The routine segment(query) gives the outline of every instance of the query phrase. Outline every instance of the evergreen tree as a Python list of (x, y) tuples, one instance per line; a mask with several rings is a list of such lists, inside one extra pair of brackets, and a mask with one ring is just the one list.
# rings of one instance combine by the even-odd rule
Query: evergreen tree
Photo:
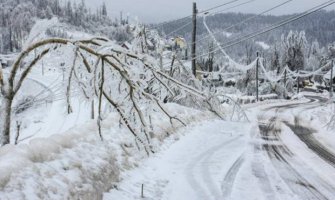
[(107, 16), (107, 8), (105, 2), (104, 2), (102, 6), (102, 14), (103, 16)]

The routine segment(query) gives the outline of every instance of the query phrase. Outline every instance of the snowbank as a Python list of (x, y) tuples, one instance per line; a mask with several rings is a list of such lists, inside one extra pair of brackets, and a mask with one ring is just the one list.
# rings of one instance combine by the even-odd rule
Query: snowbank
[[(147, 157), (142, 149), (139, 151), (134, 139), (125, 127), (119, 124), (119, 118), (117, 114), (112, 114), (103, 122), (103, 133), (104, 141), (100, 140), (97, 134), (96, 122), (92, 121), (83, 126), (74, 128), (64, 133), (53, 135), (48, 138), (37, 138), (32, 140), (27, 144), (22, 144), (17, 146), (9, 145), (0, 148), (0, 199), (86, 199), (90, 200), (95, 199), (101, 199), (103, 192), (107, 191), (116, 186), (115, 184), (119, 181), (121, 171), (132, 168), (138, 165), (138, 161)], [(159, 151), (161, 145), (164, 139), (183, 126), (176, 121), (171, 125), (168, 118), (156, 112), (153, 116), (152, 120), (155, 125), (153, 128), (155, 135), (152, 136), (152, 143), (156, 151)], [(167, 110), (176, 115), (188, 123), (195, 122), (210, 118), (214, 118), (212, 114), (199, 111), (187, 108), (174, 104), (166, 104)]]

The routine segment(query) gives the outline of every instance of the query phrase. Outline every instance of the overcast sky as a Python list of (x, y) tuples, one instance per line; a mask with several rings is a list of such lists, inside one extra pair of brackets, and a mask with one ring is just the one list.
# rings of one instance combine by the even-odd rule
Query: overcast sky
[[(128, 12), (132, 19), (136, 17), (141, 21), (149, 23), (159, 22), (174, 19), (188, 15), (190, 15), (192, 10), (192, 2), (197, 2), (197, 6), (200, 11), (223, 3), (233, 1), (231, 0), (85, 0), (87, 4), (93, 8), (105, 2), (108, 8), (109, 14), (113, 16), (119, 16), (120, 10), (126, 15)], [(327, 1), (329, 0), (295, 0), (269, 13), (276, 15), (302, 12), (307, 9)], [(255, 0), (255, 1), (228, 11), (233, 12), (257, 13), (268, 9), (287, 0)], [(220, 10), (248, 1), (249, 0), (239, 0), (239, 1), (224, 7), (217, 9)], [(328, 9), (335, 9), (335, 5), (331, 5)]]

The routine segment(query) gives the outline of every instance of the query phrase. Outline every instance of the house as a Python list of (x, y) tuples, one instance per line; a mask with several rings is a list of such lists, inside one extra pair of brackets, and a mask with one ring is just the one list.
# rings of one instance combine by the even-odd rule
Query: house
[(181, 37), (176, 37), (175, 39), (174, 37), (175, 48), (184, 49), (188, 48), (187, 47), (187, 43), (185, 39)]
[(181, 37), (178, 37), (178, 36), (174, 38), (167, 39), (166, 46), (165, 45), (166, 50), (183, 50), (187, 49), (187, 43), (185, 39)]

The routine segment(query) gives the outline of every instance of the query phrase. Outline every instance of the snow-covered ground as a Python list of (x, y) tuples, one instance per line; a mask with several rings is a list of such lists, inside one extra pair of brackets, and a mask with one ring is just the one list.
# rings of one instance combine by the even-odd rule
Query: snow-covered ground
[[(68, 114), (66, 100), (67, 73), (73, 61), (73, 48), (60, 49), (55, 48), (53, 54), (43, 60), (32, 70), (14, 102), (12, 132), (17, 132), (15, 124), (20, 124), (18, 145), (13, 145), (16, 135), (11, 135), (12, 144), (0, 148), (0, 200), (25, 199), (88, 199), (123, 200), (142, 199), (162, 200), (207, 199), (259, 200), (276, 199), (335, 199), (335, 137), (333, 132), (327, 125), (335, 111), (334, 104), (330, 103), (327, 93), (321, 94), (306, 92), (294, 96), (293, 100), (279, 100), (277, 95), (260, 95), (261, 102), (255, 103), (255, 97), (242, 95), (237, 89), (227, 88), (219, 92), (223, 94), (232, 93), (219, 100), (227, 102), (221, 106), (223, 112), (233, 111), (236, 115), (236, 106), (228, 106), (232, 99), (242, 103), (250, 122), (239, 121), (232, 117), (235, 121), (218, 120), (213, 113), (202, 111), (172, 103), (164, 104), (164, 108), (173, 116), (179, 117), (188, 126), (184, 126), (175, 119), (172, 124), (168, 117), (154, 109), (150, 121), (152, 132), (150, 136), (154, 153), (148, 157), (143, 149), (120, 121), (120, 117), (115, 110), (104, 104), (102, 126), (102, 141), (98, 134), (97, 119), (91, 120), (91, 99), (85, 101), (75, 87), (70, 100), (72, 105), (73, 113)], [(48, 28), (65, 28), (56, 18), (41, 20), (36, 23), (24, 46), (47, 37), (45, 33)], [(162, 55), (163, 69), (170, 70), (172, 51), (164, 51)], [(90, 38), (89, 34), (69, 31), (68, 35), (72, 38)], [(268, 45), (262, 42), (256, 42), (265, 49), (269, 49)], [(183, 66), (190, 68), (191, 64), (188, 60)], [(231, 33), (225, 32), (226, 37), (230, 37)], [(9, 74), (8, 67), (3, 73)], [(27, 58), (32, 60), (35, 55)], [(113, 41), (109, 45), (116, 45)]]
[[(108, 193), (104, 193), (104, 199), (141, 199), (142, 185), (144, 199), (237, 199), (331, 199), (335, 199), (334, 158), (326, 158), (327, 155), (334, 155), (335, 149), (334, 136), (327, 132), (324, 126), (330, 118), (318, 116), (331, 112), (329, 104), (326, 104), (328, 97), (313, 93), (302, 93), (299, 99), (291, 101), (273, 100), (245, 106), (252, 123), (243, 123), (216, 121), (204, 121), (199, 125), (183, 131), (180, 140), (166, 143), (162, 152), (146, 160), (136, 169), (122, 173), (123, 181)], [(316, 129), (310, 133), (306, 132), (300, 132), (303, 128), (293, 128), (301, 126), (309, 130)], [(306, 140), (299, 134), (305, 134)], [(316, 149), (314, 142), (318, 145)]]
[[(122, 171), (130, 169), (139, 165), (139, 161), (147, 157), (143, 149), (138, 150), (137, 145), (132, 136), (124, 126), (120, 127), (119, 118), (115, 112), (109, 116), (102, 124), (104, 141), (100, 140), (97, 134), (97, 128), (96, 121), (90, 121), (83, 124), (79, 124), (66, 132), (57, 134), (42, 138), (36, 136), (32, 137), (29, 141), (16, 146), (12, 145), (8, 145), (0, 149), (0, 199), (94, 199), (100, 199), (103, 192), (115, 187), (120, 179), (119, 175)], [(159, 151), (164, 139), (170, 135), (170, 139), (178, 139), (179, 135), (174, 134), (178, 129), (182, 128), (181, 124), (177, 123), (170, 124), (169, 119), (161, 115), (155, 115), (152, 120), (155, 125), (154, 130), (156, 134), (152, 141), (155, 151)], [(213, 118), (212, 114), (197, 111), (173, 104), (166, 107), (171, 113), (176, 114), (191, 126), (195, 123)]]
[[(104, 141), (99, 140), (96, 121), (90, 119), (90, 105), (75, 95), (71, 98), (74, 112), (68, 116), (65, 109), (64, 86), (63, 74), (59, 67), (59, 61), (50, 62), (40, 66), (33, 70), (19, 97), (33, 96), (35, 105), (14, 116), (15, 121), (21, 120), (22, 125), (18, 146), (8, 145), (0, 149), (0, 199), (141, 199), (142, 184), (144, 199), (231, 199), (235, 200), (244, 199), (333, 199), (335, 193), (334, 158), (326, 159), (335, 154), (335, 138), (332, 131), (325, 126), (334, 110), (334, 105), (328, 104), (328, 94), (302, 93), (292, 101), (274, 99), (243, 105), (251, 122), (233, 122), (217, 120), (212, 114), (173, 104), (167, 104), (166, 108), (173, 114), (183, 119), (189, 126), (183, 127), (177, 122), (170, 124), (169, 119), (158, 113), (153, 116), (153, 120), (155, 136), (152, 141), (156, 153), (148, 158), (142, 148), (138, 150), (137, 144), (124, 126), (120, 126), (119, 119), (116, 113), (110, 114), (103, 122), (103, 133)], [(305, 141), (299, 134), (297, 127), (301, 126), (312, 132)], [(241, 99), (252, 102), (249, 97), (235, 96)], [(316, 147), (321, 148), (321, 152)]]
[(125, 173), (121, 176), (124, 180), (116, 189), (104, 195), (104, 199), (108, 200), (117, 199), (141, 199), (141, 188), (143, 183), (143, 191), (145, 199), (207, 199), (217, 199), (224, 198), (222, 191), (223, 187), (232, 187), (232, 185), (223, 185), (223, 178), (233, 164), (244, 153), (246, 146), (246, 141), (245, 137), (250, 131), (250, 124), (233, 123), (218, 121), (204, 121), (193, 127), (182, 131), (180, 140), (170, 145), (171, 141), (165, 144), (164, 149), (167, 149), (159, 153), (142, 163), (140, 167), (134, 170)]

